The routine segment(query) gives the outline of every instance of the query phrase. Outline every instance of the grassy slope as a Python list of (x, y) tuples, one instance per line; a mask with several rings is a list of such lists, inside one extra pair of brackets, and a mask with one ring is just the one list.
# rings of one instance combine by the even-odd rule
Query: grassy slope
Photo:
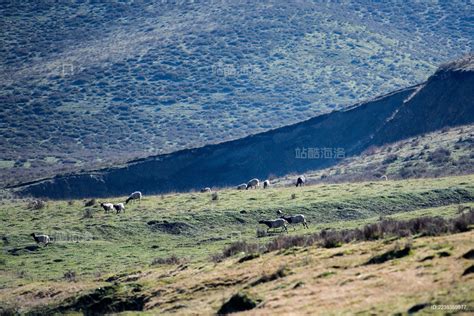
[[(227, 244), (240, 239), (253, 241), (266, 242), (273, 237), (256, 238), (257, 221), (262, 218), (275, 217), (275, 210), (280, 208), (289, 213), (304, 213), (310, 221), (310, 233), (325, 228), (342, 228), (353, 227), (378, 220), (380, 216), (392, 216), (396, 218), (409, 218), (424, 215), (454, 216), (459, 202), (474, 206), (474, 175), (448, 178), (308, 186), (303, 188), (288, 187), (249, 191), (219, 190), (219, 200), (212, 202), (209, 194), (193, 193), (146, 197), (141, 203), (129, 206), (123, 215), (106, 214), (96, 208), (92, 218), (82, 219), (84, 210), (83, 201), (76, 201), (71, 205), (65, 201), (48, 202), (46, 209), (35, 211), (26, 209), (27, 201), (2, 201), (0, 208), (0, 229), (3, 233), (3, 252), (0, 256), (0, 301), (14, 305), (17, 293), (23, 293), (17, 302), (20, 306), (41, 305), (70, 296), (76, 291), (98, 287), (107, 276), (123, 272), (125, 276), (136, 270), (148, 271), (153, 258), (167, 257), (173, 254), (189, 259), (193, 268), (181, 276), (177, 271), (178, 279), (154, 278), (165, 271), (152, 269), (149, 279), (140, 276), (140, 284), (152, 292), (158, 288), (172, 283), (165, 291), (171, 296), (175, 295), (180, 300), (185, 298), (174, 291), (178, 286), (177, 279), (187, 280), (186, 274), (198, 269), (204, 278), (212, 277), (213, 269), (208, 260), (210, 255), (219, 251)], [(34, 244), (28, 235), (33, 231), (47, 233), (58, 240), (53, 245), (31, 252), (24, 248)], [(222, 263), (218, 269), (225, 269), (231, 279), (243, 272), (238, 269), (234, 270), (231, 263)], [(67, 270), (76, 272), (78, 282), (70, 284), (62, 279)], [(232, 287), (212, 299), (220, 301), (236, 288)], [(315, 255), (316, 263), (328, 251), (308, 250)], [(179, 230), (179, 234), (170, 234), (171, 223), (186, 223), (171, 228)], [(155, 222), (153, 231), (147, 223), (154, 220), (159, 221), (167, 220), (168, 224)], [(454, 294), (465, 297), (461, 289), (454, 287)], [(367, 245), (368, 249), (379, 249), (383, 244)], [(359, 261), (366, 257), (362, 250), (355, 260)], [(271, 261), (272, 266), (282, 264), (284, 260)], [(467, 246), (460, 241), (456, 251)], [(300, 229), (294, 232), (290, 229), (290, 234), (300, 234)], [(286, 297), (286, 289), (279, 294)], [(318, 270), (313, 273), (322, 273), (326, 269)], [(446, 272), (440, 270), (444, 280)], [(124, 198), (116, 198), (111, 201), (120, 201)], [(202, 295), (198, 292), (187, 296)], [(210, 306), (214, 308), (216, 304), (215, 300)], [(457, 270), (462, 263), (456, 263)], [(56, 288), (59, 293), (52, 295)], [(290, 198), (294, 192), (296, 199)], [(261, 272), (251, 271), (252, 275)], [(153, 301), (161, 299), (154, 296)], [(172, 306), (171, 299), (167, 306)], [(370, 274), (376, 271), (365, 271)]]
[[(305, 176), (309, 182), (313, 183), (330, 182), (328, 183), (343, 182), (377, 180), (384, 174), (390, 179), (398, 179), (418, 177), (435, 177), (453, 175), (468, 174), (474, 172), (474, 125), (467, 125), (442, 130), (375, 148), (371, 147), (359, 156), (347, 158), (336, 166), (312, 172), (307, 172)], [(287, 185), (295, 181), (295, 176), (287, 176), (283, 178), (272, 180), (275, 185)], [(437, 153), (441, 150), (446, 150), (449, 154)]]
[(471, 7), (456, 3), (396, 3), (388, 5), (374, 2), (323, 3), (303, 1), (290, 5), (284, 1), (235, 3), (227, 1), (159, 1), (155, 3), (131, 1), (96, 3), (69, 1), (62, 6), (46, 3), (10, 1), (1, 7), (0, 70), (7, 75), (0, 77), (0, 147), (9, 149), (0, 154), (0, 181), (18, 181), (86, 168), (98, 167), (138, 157), (232, 139), (303, 120), (314, 115), (351, 104), (425, 80), (439, 63), (456, 57), (470, 49), (472, 33), (465, 26), (472, 12)]

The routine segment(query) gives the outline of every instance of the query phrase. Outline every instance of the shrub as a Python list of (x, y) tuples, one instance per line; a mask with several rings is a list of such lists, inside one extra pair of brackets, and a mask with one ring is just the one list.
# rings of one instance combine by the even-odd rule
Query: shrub
[(446, 162), (450, 160), (451, 153), (450, 150), (449, 150), (445, 148), (439, 148), (434, 151), (430, 153), (427, 159), (427, 161), (431, 161), (434, 163), (438, 164)]
[(398, 156), (394, 154), (391, 154), (387, 156), (382, 162), (382, 164), (387, 165), (385, 164), (389, 164), (395, 162), (398, 158)]
[(161, 258), (157, 258), (153, 259), (151, 265), (178, 265), (187, 262), (187, 260), (183, 258), (177, 257), (176, 255), (172, 255), (169, 257)]
[(29, 201), (28, 207), (29, 209), (38, 210), (42, 209), (46, 207), (46, 202), (42, 200), (34, 200), (30, 202)]
[(85, 207), (89, 207), (93, 206), (97, 203), (96, 199), (92, 199), (90, 200), (85, 202)]
[(75, 282), (76, 280), (76, 272), (71, 270), (69, 270), (65, 272), (63, 276), (63, 279), (69, 282)]
[(93, 209), (88, 208), (84, 210), (82, 219), (88, 219), (93, 218), (93, 213), (94, 213)]

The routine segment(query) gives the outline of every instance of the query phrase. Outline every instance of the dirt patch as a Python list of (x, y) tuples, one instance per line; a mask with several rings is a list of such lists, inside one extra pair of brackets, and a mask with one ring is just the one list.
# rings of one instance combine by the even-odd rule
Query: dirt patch
[(419, 262), (423, 262), (431, 260), (432, 260), (436, 257), (433, 255), (429, 255), (425, 257), (420, 260), (419, 261)]
[(250, 254), (239, 259), (238, 262), (238, 263), (242, 263), (247, 261), (255, 259), (261, 256), (259, 255), (261, 254), (255, 253), (254, 254)]
[(466, 269), (463, 273), (462, 275), (464, 276), (470, 274), (474, 273), (474, 265), (472, 265)]
[(409, 255), (411, 251), (411, 247), (407, 244), (404, 248), (400, 249), (396, 248), (388, 251), (382, 254), (372, 257), (369, 261), (365, 263), (366, 265), (375, 264), (379, 264), (392, 260), (404, 257)]
[(44, 309), (35, 311), (33, 314), (61, 314), (74, 311), (81, 312), (85, 315), (102, 315), (108, 313), (114, 313), (128, 311), (143, 311), (147, 299), (144, 295), (140, 295), (141, 290), (141, 286), (137, 284), (127, 284), (126, 287), (116, 284), (115, 285), (98, 288), (92, 292), (78, 297), (66, 300), (63, 304), (52, 309)]
[(421, 303), (413, 306), (407, 311), (408, 314), (412, 314), (416, 313), (421, 310), (425, 308), (430, 304), (426, 303)]
[(470, 250), (462, 256), (462, 258), (472, 260), (474, 259), (474, 249), (472, 249)]
[(250, 310), (255, 308), (260, 302), (260, 300), (249, 297), (247, 294), (237, 293), (230, 298), (227, 302), (225, 302), (217, 312), (218, 315), (223, 315)]
[(153, 220), (148, 222), (147, 223), (147, 224), (152, 231), (157, 232), (162, 232), (164, 233), (177, 235), (184, 234), (192, 234), (195, 229), (193, 226), (183, 222), (177, 222), (159, 221)]
[(251, 283), (250, 284), (249, 286), (256, 286), (262, 283), (270, 282), (286, 276), (289, 275), (290, 271), (285, 267), (280, 267), (278, 270), (273, 273), (266, 275), (263, 276)]

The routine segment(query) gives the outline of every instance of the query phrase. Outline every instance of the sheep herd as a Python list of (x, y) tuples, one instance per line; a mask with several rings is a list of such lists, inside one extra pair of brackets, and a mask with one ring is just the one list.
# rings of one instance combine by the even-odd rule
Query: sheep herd
[(115, 204), (111, 203), (101, 203), (100, 206), (104, 209), (105, 213), (115, 210), (117, 214), (121, 212), (125, 212), (125, 204), (127, 204), (131, 201), (136, 200), (141, 201), (142, 197), (142, 193), (139, 191), (135, 191), (137, 192), (133, 192), (126, 200), (125, 203), (119, 203)]
[[(287, 226), (301, 224), (305, 228), (309, 228), (304, 215), (300, 214), (294, 215), (285, 215), (281, 210), (277, 210), (277, 214), (280, 218), (267, 220), (261, 220), (257, 223), (265, 225), (268, 227), (267, 232), (271, 229), (282, 228), (282, 231), (288, 232)], [(125, 205), (132, 201), (141, 201), (143, 194), (139, 191), (135, 191), (128, 197), (124, 203), (115, 203), (103, 202), (99, 205), (104, 209), (105, 214), (114, 211), (118, 214), (125, 211)], [(246, 183), (242, 183), (235, 188), (238, 190), (256, 189), (261, 186), (258, 178), (254, 178)], [(37, 235), (33, 232), (31, 235), (37, 244), (41, 243), (47, 246), (50, 242), (50, 237), (47, 235)], [(296, 186), (303, 186), (306, 181), (304, 176), (297, 177)], [(266, 189), (270, 187), (270, 181), (266, 179), (263, 183), (263, 188)], [(205, 187), (199, 191), (203, 193), (208, 192), (212, 192), (211, 188)]]
[[(267, 232), (271, 229), (280, 228), (284, 231), (288, 232), (287, 227), (289, 225), (294, 225), (301, 224), (304, 228), (309, 229), (308, 225), (304, 215), (303, 214), (291, 215), (286, 215), (279, 209), (276, 214), (280, 217), (276, 219), (266, 220), (261, 220), (257, 223), (265, 225), (268, 227)], [(239, 190), (257, 189), (260, 185), (260, 179), (254, 178), (246, 183), (242, 183), (235, 188)], [(296, 187), (304, 186), (306, 182), (306, 178), (303, 176), (299, 176), (296, 181)], [(263, 188), (266, 189), (270, 187), (270, 180), (264, 180), (263, 183)], [(212, 192), (211, 188), (207, 187), (200, 189), (202, 193), (208, 192)]]

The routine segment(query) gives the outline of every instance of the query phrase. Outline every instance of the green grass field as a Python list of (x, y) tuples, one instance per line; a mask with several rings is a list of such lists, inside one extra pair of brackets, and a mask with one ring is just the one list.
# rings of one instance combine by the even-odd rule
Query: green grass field
[[(3, 201), (0, 207), (0, 229), (3, 239), (3, 251), (1, 257), (0, 286), (4, 288), (36, 281), (47, 281), (61, 279), (66, 271), (73, 271), (81, 278), (92, 278), (98, 275), (111, 274), (150, 265), (155, 258), (175, 255), (193, 261), (207, 261), (212, 254), (220, 251), (227, 244), (239, 240), (266, 242), (273, 236), (257, 238), (256, 230), (265, 228), (257, 223), (260, 219), (276, 218), (276, 210), (281, 209), (286, 213), (302, 213), (308, 218), (310, 230), (290, 229), (290, 235), (312, 232), (327, 228), (343, 228), (354, 227), (379, 220), (380, 216), (392, 216), (396, 218), (408, 218), (423, 215), (451, 216), (457, 212), (457, 204), (474, 200), (473, 175), (458, 177), (308, 186), (301, 188), (289, 187), (243, 191), (225, 189), (218, 192), (218, 201), (212, 201), (209, 193), (188, 193), (157, 196), (146, 196), (140, 203), (128, 204), (125, 213), (118, 214), (112, 213), (107, 214), (97, 205), (93, 207), (84, 207), (84, 201), (49, 201), (44, 209), (32, 210), (27, 208), (28, 201)], [(30, 236), (31, 232), (48, 234), (54, 239), (53, 243), (47, 247), (31, 251), (25, 248), (35, 244)], [(93, 218), (84, 218), (86, 208), (90, 210)], [(124, 196), (107, 200), (115, 202), (124, 201)]]

